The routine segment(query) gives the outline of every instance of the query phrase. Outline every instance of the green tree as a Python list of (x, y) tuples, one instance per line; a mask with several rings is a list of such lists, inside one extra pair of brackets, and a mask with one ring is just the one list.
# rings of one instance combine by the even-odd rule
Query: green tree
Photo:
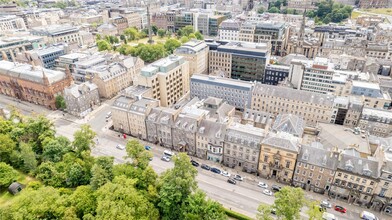
[(18, 173), (9, 165), (3, 162), (0, 162), (0, 189), (6, 188), (13, 182), (17, 179), (18, 175)]
[(165, 36), (166, 32), (165, 30), (161, 29), (160, 28), (157, 32), (158, 36), (161, 38), (163, 38)]
[(109, 52), (112, 48), (110, 44), (110, 43), (105, 40), (98, 40), (97, 42), (97, 46), (99, 51), (103, 51), (108, 50)]
[(162, 174), (160, 178), (159, 191), (159, 196), (160, 200), (158, 204), (163, 219), (181, 219), (182, 212), (181, 208), (182, 202), (186, 200), (191, 193), (196, 189), (197, 185), (195, 178), (198, 171), (191, 165), (189, 157), (185, 153), (181, 153), (174, 157), (174, 168), (168, 170)]
[(300, 219), (299, 213), (305, 202), (303, 190), (301, 188), (297, 188), (286, 186), (280, 190), (280, 191), (275, 194), (275, 198), (276, 198), (273, 206), (276, 210), (276, 215), (279, 217), (283, 217), (288, 220)]
[(37, 163), (36, 156), (30, 145), (26, 143), (20, 143), (20, 152), (21, 158), (23, 162), (23, 171), (25, 172), (29, 172), (34, 171), (37, 167)]
[(278, 8), (276, 7), (272, 7), (267, 11), (270, 13), (279, 13), (280, 12)]
[(264, 7), (259, 7), (257, 11), (258, 14), (263, 14), (265, 11)]
[[(36, 190), (28, 188), (22, 191), (22, 192), (8, 208), (7, 206), (7, 210), (10, 214), (10, 219), (62, 219), (65, 215), (66, 207), (62, 198), (58, 190), (52, 187), (41, 187)], [(62, 196), (65, 197), (66, 195)]]
[(282, 4), (283, 3), (279, 0), (278, 0), (274, 2), (274, 7), (278, 8), (279, 10), (280, 8)]
[(113, 166), (114, 158), (112, 157), (98, 157), (91, 171), (92, 175), (91, 181), (90, 183), (92, 188), (95, 190), (102, 186), (113, 179)]
[(102, 39), (100, 34), (96, 34), (96, 39), (97, 41)]
[(177, 48), (181, 46), (181, 43), (177, 40), (173, 38), (171, 38), (167, 40), (166, 41), (164, 45), (165, 49), (168, 52), (166, 53), (172, 54), (176, 48)]
[(153, 156), (149, 151), (145, 150), (144, 146), (137, 140), (135, 139), (129, 140), (126, 146), (127, 158), (131, 158), (132, 159), (132, 163), (134, 166), (139, 168), (143, 170), (146, 169), (149, 163), (150, 159)]
[(194, 32), (193, 27), (192, 25), (187, 25), (189, 26), (186, 26), (180, 29), (180, 34), (181, 38), (183, 36), (187, 37), (192, 33)]
[(59, 109), (63, 110), (66, 109), (66, 103), (64, 97), (61, 95), (57, 95), (55, 101), (56, 108)]
[(158, 29), (159, 28), (155, 25), (153, 25), (152, 24), (151, 29), (154, 35), (157, 35)]
[(195, 34), (193, 33), (191, 33), (188, 37), (188, 39), (197, 39)]
[(58, 177), (61, 177), (59, 176), (54, 163), (52, 162), (42, 162), (38, 167), (36, 171), (36, 178), (42, 181), (45, 185), (54, 186), (62, 186), (64, 183), (64, 179)]
[(126, 39), (125, 35), (123, 34), (120, 35), (120, 40), (125, 41)]
[(182, 43), (185, 43), (189, 41), (189, 38), (185, 36), (182, 36), (180, 39), (181, 44)]
[(323, 213), (320, 211), (320, 207), (318, 202), (314, 201), (315, 202), (311, 202), (308, 204), (309, 210), (308, 208), (307, 213), (309, 216), (309, 220), (318, 220), (322, 219), (322, 217)]
[(8, 134), (0, 134), (0, 161), (5, 162), (9, 162), (12, 153), (15, 149), (16, 148), (16, 144), (11, 138)]
[(54, 139), (50, 139), (46, 142), (45, 143), (43, 147), (42, 159), (45, 161), (58, 162), (60, 162), (65, 154), (71, 151), (70, 141), (65, 137), (63, 136), (59, 136)]
[(86, 124), (85, 124), (81, 126), (80, 130), (76, 131), (74, 134), (74, 140), (72, 143), (72, 147), (80, 156), (83, 151), (87, 151), (90, 152), (92, 147), (94, 147), (96, 143), (95, 144), (94, 138), (96, 135), (96, 133), (92, 130), (90, 126)]
[(139, 39), (139, 33), (137, 29), (132, 27), (133, 28), (128, 28), (124, 30), (124, 34), (129, 37), (127, 38), (132, 41), (135, 40)]
[(23, 141), (32, 145), (33, 150), (37, 155), (41, 155), (43, 150), (43, 145), (44, 141), (48, 138), (53, 140), (55, 133), (54, 126), (53, 122), (52, 122), (45, 117), (41, 115), (40, 116), (33, 118), (28, 118), (25, 124), (24, 133), (22, 138), (21, 136), (21, 141)]
[(195, 34), (197, 40), (198, 39), (199, 40), (203, 40), (204, 38), (202, 34), (198, 31), (197, 31), (193, 34)]
[(143, 196), (134, 188), (134, 181), (126, 178), (123, 176), (114, 178), (113, 182), (108, 182), (103, 186), (98, 189), (97, 194), (97, 201), (96, 218), (94, 218), (98, 220), (103, 219), (115, 219), (119, 220), (138, 219), (159, 219), (159, 213), (152, 203), (150, 202)]
[(84, 219), (84, 216), (89, 215), (95, 215), (96, 205), (97, 207), (97, 202), (95, 193), (91, 188), (90, 186), (80, 186), (76, 188), (76, 189), (73, 193), (68, 199), (70, 204), (75, 208), (75, 212), (78, 218), (80, 219)]
[(257, 210), (258, 210), (257, 217), (256, 215), (257, 219), (258, 220), (271, 220), (275, 219), (271, 216), (271, 213), (272, 207), (264, 204), (260, 204)]
[(188, 196), (182, 205), (182, 213), (183, 217), (180, 219), (192, 219), (215, 220), (219, 220), (228, 219), (221, 204), (217, 202), (210, 199), (207, 199), (205, 193), (199, 190), (196, 191), (196, 192)]

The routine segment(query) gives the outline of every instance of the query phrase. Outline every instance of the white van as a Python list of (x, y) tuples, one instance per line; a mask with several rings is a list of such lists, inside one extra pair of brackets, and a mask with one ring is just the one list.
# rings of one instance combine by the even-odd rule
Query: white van
[(175, 154), (169, 150), (165, 150), (164, 153), (164, 155), (168, 157), (171, 157)]
[(362, 219), (369, 220), (378, 220), (378, 218), (372, 213), (365, 211), (364, 211), (360, 214), (360, 218)]
[(322, 218), (324, 220), (338, 220), (338, 219), (337, 216), (336, 218), (334, 214), (330, 213), (324, 212)]

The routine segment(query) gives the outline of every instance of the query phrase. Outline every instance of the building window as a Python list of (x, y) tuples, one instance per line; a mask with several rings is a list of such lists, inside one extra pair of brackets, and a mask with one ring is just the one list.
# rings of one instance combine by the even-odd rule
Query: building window
[(268, 162), (268, 156), (266, 154), (264, 157), (264, 162)]
[(338, 173), (338, 175), (336, 176), (341, 177), (342, 175), (342, 173)]
[(325, 168), (320, 168), (319, 172), (322, 173), (323, 173), (324, 169)]
[(288, 160), (286, 163), (286, 168), (290, 168), (290, 162)]
[(284, 174), (284, 176), (288, 177), (286, 176), (288, 176), (288, 172), (286, 171)]

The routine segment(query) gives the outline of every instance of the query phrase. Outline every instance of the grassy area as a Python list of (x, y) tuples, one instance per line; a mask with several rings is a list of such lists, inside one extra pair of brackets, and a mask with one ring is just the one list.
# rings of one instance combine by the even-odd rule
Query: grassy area
[[(147, 44), (148, 40), (148, 37), (141, 39), (128, 42), (128, 45), (135, 46), (140, 43)], [(159, 36), (154, 36), (152, 37), (154, 42), (154, 43), (158, 43), (159, 42), (163, 43), (169, 38), (167, 37), (160, 38)]]
[(376, 9), (365, 9), (362, 11), (366, 12), (378, 14), (391, 15), (392, 17), (392, 8), (380, 8)]
[(354, 19), (358, 18), (361, 14), (361, 13), (357, 11), (353, 11), (351, 15), (351, 18)]
[[(16, 197), (9, 193), (7, 189), (3, 189), (5, 190), (0, 191), (0, 207), (3, 207), (13, 202), (11, 201)], [(35, 179), (21, 172), (19, 172), (19, 176), (17, 180), (19, 182), (25, 185), (32, 181), (35, 181)]]
[(231, 219), (242, 220), (251, 220), (253, 219), (249, 217), (240, 213), (233, 211), (229, 209), (225, 208), (225, 212), (227, 216)]

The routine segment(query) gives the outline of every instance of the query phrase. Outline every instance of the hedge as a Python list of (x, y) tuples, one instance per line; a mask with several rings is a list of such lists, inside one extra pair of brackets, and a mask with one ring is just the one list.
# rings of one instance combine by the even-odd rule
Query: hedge
[(225, 208), (225, 212), (227, 216), (228, 215), (230, 217), (234, 218), (238, 220), (253, 220), (253, 219), (247, 216), (237, 212)]

